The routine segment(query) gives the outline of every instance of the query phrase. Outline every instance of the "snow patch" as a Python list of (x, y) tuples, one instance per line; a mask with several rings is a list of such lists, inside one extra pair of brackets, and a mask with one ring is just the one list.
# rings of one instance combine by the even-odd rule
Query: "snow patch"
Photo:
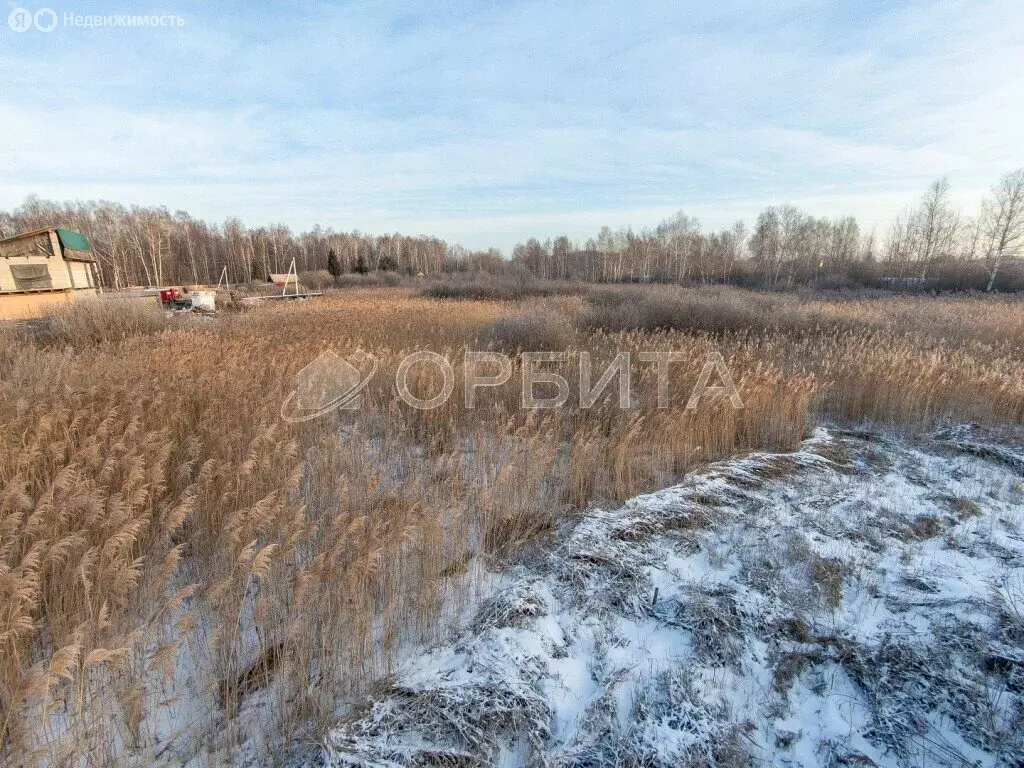
[(1024, 455), (1015, 447), (979, 437), (963, 426), (915, 444), (874, 433), (818, 429), (795, 454), (758, 454), (716, 464), (674, 487), (637, 497), (615, 510), (596, 509), (561, 529), (548, 554), (495, 577), (493, 592), (455, 643), (407, 660), (389, 688), (370, 702), (363, 714), (338, 725), (326, 738), (320, 759), (325, 765), (376, 766), (446, 765), (585, 766), (775, 765), (786, 766), (1019, 765), (1024, 755)]

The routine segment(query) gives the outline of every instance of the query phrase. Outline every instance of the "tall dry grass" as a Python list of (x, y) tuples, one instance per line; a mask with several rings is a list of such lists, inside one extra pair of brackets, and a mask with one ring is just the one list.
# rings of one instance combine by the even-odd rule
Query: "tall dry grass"
[(826, 414), (853, 420), (872, 420), (904, 427), (922, 428), (944, 419), (976, 420), (994, 425), (1022, 423), (1024, 387), (1020, 373), (1024, 352), (1024, 302), (1014, 297), (961, 296), (953, 298), (915, 297), (889, 298), (801, 298), (791, 294), (754, 293), (733, 288), (683, 289), (670, 287), (634, 288), (596, 289), (581, 316), (584, 326), (609, 332), (673, 330), (733, 343), (743, 340), (760, 348), (757, 356), (790, 372), (813, 374), (817, 378), (815, 409)]
[(519, 301), (532, 298), (538, 298), (579, 295), (588, 292), (588, 286), (584, 283), (538, 279), (526, 271), (515, 274), (497, 276), (486, 273), (463, 275), (458, 274), (430, 278), (428, 284), (421, 291), (422, 296), (438, 299), (488, 301)]
[[(54, 345), (6, 329), (0, 367), (0, 753), (6, 763), (228, 760), (277, 756), (332, 722), (340, 706), (389, 673), (403, 647), (435, 639), (457, 620), (472, 588), (474, 569), (551, 528), (564, 511), (658, 487), (704, 461), (755, 448), (791, 449), (804, 436), (811, 408), (852, 419), (872, 418), (913, 425), (955, 415), (1018, 424), (1024, 419), (1018, 340), (1019, 304), (978, 302), (975, 322), (948, 304), (819, 302), (755, 309), (764, 318), (787, 313), (793, 321), (735, 324), (727, 306), (751, 295), (729, 291), (714, 326), (691, 327), (692, 321), (596, 327), (580, 299), (445, 302), (416, 297), (408, 290), (356, 289), (323, 300), (273, 306), (152, 335), (145, 323), (128, 333), (120, 320)], [(431, 348), (459, 365), (467, 349), (519, 350), (539, 344), (566, 349), (568, 360), (544, 366), (575, 381), (581, 352), (592, 353), (597, 375), (619, 351), (682, 351), (669, 383), (672, 408), (653, 409), (658, 384), (653, 366), (635, 366), (635, 408), (620, 410), (613, 389), (592, 407), (537, 411), (521, 409), (518, 375), (505, 386), (479, 390), (477, 408), (468, 410), (461, 376), (449, 401), (432, 411), (410, 409), (394, 393), (394, 374), (407, 351)], [(328, 347), (343, 356), (362, 348), (381, 361), (360, 408), (301, 424), (283, 422), (278, 413), (301, 368)], [(737, 411), (719, 397), (692, 411), (683, 408), (710, 350), (722, 353), (746, 406)], [(436, 369), (413, 370), (411, 389), (426, 397), (440, 386)], [(927, 330), (933, 317), (943, 318), (943, 335)]]
[(61, 305), (53, 310), (42, 319), (42, 325), (37, 335), (40, 339), (50, 343), (82, 346), (121, 341), (137, 336), (158, 332), (168, 327), (168, 318), (156, 297), (134, 298), (100, 297)]

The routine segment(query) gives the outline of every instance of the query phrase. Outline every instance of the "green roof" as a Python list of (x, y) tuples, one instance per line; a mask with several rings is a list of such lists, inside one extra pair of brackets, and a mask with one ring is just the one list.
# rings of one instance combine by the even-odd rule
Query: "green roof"
[(91, 248), (86, 237), (78, 233), (61, 228), (55, 228), (63, 248), (80, 251), (91, 251)]

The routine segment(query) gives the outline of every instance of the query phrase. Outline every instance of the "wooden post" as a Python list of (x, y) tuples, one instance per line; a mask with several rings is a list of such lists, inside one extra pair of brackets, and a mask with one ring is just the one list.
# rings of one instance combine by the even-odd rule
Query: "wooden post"
[(286, 293), (289, 279), (294, 278), (295, 284), (295, 295), (299, 296), (299, 287), (297, 278), (296, 261), (294, 257), (292, 258), (282, 291), (282, 298)]

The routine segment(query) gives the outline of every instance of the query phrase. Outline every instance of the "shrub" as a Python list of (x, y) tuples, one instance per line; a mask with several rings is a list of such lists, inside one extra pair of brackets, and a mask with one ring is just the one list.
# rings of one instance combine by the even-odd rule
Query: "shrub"
[(602, 307), (620, 307), (627, 303), (641, 301), (648, 292), (635, 288), (616, 288), (594, 288), (587, 293), (586, 298), (591, 305)]
[(461, 300), (517, 301), (539, 297), (579, 295), (585, 291), (584, 287), (575, 283), (537, 280), (527, 275), (521, 275), (517, 277), (498, 277), (484, 273), (472, 278), (450, 278), (436, 281), (422, 291), (421, 295), (431, 298)]
[(402, 281), (400, 275), (394, 272), (373, 272), (364, 274), (358, 273), (352, 273), (341, 275), (333, 281), (337, 288), (367, 288), (388, 286), (392, 287), (400, 285)]
[(538, 307), (535, 311), (506, 317), (492, 324), (486, 334), (498, 348), (511, 352), (522, 351), (557, 351), (567, 349), (573, 338), (573, 329), (564, 314)]
[(673, 330), (719, 334), (747, 330), (764, 330), (777, 323), (776, 306), (772, 300), (750, 294), (738, 301), (731, 292), (686, 293), (673, 289), (607, 289), (595, 293), (589, 298), (591, 306), (582, 319), (586, 327), (613, 332), (632, 330)]
[(243, 310), (244, 306), (241, 301), (241, 296), (234, 290), (221, 290), (216, 292), (215, 297), (215, 306), (217, 311), (238, 312)]
[(317, 270), (316, 271), (304, 272), (299, 274), (299, 284), (305, 288), (312, 290), (321, 290), (329, 287), (334, 284), (335, 279), (328, 270)]
[(587, 298), (589, 306), (582, 316), (583, 327), (611, 332), (634, 331), (681, 331), (691, 333), (705, 333), (717, 336), (746, 332), (761, 333), (780, 332), (799, 336), (819, 332), (864, 332), (881, 327), (870, 314), (835, 311), (821, 302), (814, 308), (796, 299), (794, 295), (758, 293), (728, 287), (699, 289), (671, 287), (656, 288), (610, 288), (592, 292)]

